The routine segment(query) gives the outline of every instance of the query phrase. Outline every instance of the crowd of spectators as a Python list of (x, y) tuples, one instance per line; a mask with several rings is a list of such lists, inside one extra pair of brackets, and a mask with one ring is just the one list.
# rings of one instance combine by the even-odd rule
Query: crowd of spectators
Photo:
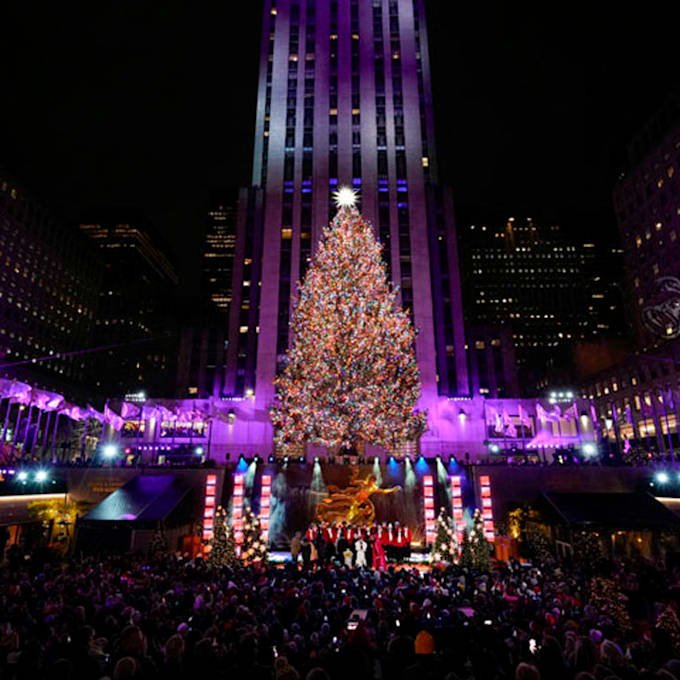
[(662, 602), (667, 621), (678, 575), (650, 562), (604, 563), (597, 567), (626, 599), (624, 618), (591, 595), (592, 572), (547, 559), (539, 565), (501, 564), (485, 574), (448, 565), (420, 571), (408, 568), (378, 571), (333, 565), (308, 570), (288, 562), (284, 567), (268, 564), (234, 570), (213, 568), (200, 559), (171, 555), (151, 558), (127, 555), (73, 558), (64, 564), (45, 551), (24, 556), (13, 546), (0, 570), (0, 677), (15, 680), (42, 678), (49, 680), (173, 680), (181, 678), (249, 678), (279, 680), (370, 680), (504, 680), (626, 680), (659, 678), (680, 680), (680, 630), (658, 625)]

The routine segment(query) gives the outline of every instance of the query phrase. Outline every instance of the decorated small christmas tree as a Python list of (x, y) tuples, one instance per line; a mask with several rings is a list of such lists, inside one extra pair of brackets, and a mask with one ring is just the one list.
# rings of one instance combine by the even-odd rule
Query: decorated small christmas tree
[(431, 551), (432, 562), (454, 562), (456, 555), (456, 541), (455, 534), (451, 525), (450, 518), (445, 515), (444, 508), (441, 508), (439, 516), (437, 517), (435, 531), (436, 529), (435, 537)]
[(623, 594), (614, 581), (605, 578), (595, 577), (590, 581), (590, 603), (593, 607), (603, 618), (611, 620), (620, 630), (625, 631), (631, 628), (631, 622), (627, 607), (628, 597)]
[(583, 531), (574, 536), (574, 559), (579, 566), (587, 570), (592, 570), (597, 568), (604, 558), (604, 554), (599, 534), (592, 531)]
[(277, 443), (282, 446), (307, 442), (323, 446), (359, 450), (366, 442), (393, 450), (402, 444), (416, 440), (425, 428), (426, 416), (414, 410), (420, 394), (420, 378), (415, 356), (415, 333), (408, 314), (400, 305), (397, 292), (389, 283), (379, 244), (371, 227), (354, 207), (355, 197), (351, 189), (341, 189), (337, 194), (338, 214), (326, 229), (299, 291), (291, 324), (292, 345), (287, 352), (285, 367), (275, 381), (277, 399), (271, 413)]
[(245, 509), (243, 523), (243, 540), (240, 558), (245, 565), (248, 565), (259, 562), (266, 562), (268, 555), (268, 548), (266, 543), (262, 536), (260, 520), (252, 511), (249, 507)]
[(149, 554), (153, 557), (158, 557), (168, 552), (168, 543), (162, 528), (156, 531), (149, 545)]
[(673, 605), (668, 603), (663, 608), (656, 621), (656, 628), (665, 631), (673, 648), (673, 652), (676, 656), (680, 654), (680, 620)]
[(472, 525), (469, 531), (467, 538), (471, 564), (469, 565), (481, 571), (489, 570), (490, 565), (490, 551), (489, 544), (484, 533), (484, 522), (482, 514), (479, 509), (475, 509), (473, 516)]
[(213, 526), (213, 537), (210, 542), (211, 549), (208, 555), (208, 563), (213, 566), (219, 568), (226, 566), (233, 567), (238, 564), (233, 534), (227, 522), (227, 515), (225, 510), (219, 505), (215, 512)]

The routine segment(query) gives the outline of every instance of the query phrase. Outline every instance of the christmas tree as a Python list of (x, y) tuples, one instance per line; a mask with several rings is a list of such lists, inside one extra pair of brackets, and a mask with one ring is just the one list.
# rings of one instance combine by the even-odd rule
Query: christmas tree
[(574, 558), (576, 563), (582, 568), (588, 571), (592, 571), (598, 568), (604, 558), (604, 554), (600, 537), (597, 532), (589, 531), (582, 531), (574, 537)]
[(244, 513), (243, 526), (243, 540), (241, 553), (240, 557), (244, 564), (248, 565), (259, 562), (266, 562), (268, 554), (268, 548), (266, 543), (262, 536), (260, 521), (250, 508), (246, 508)]
[(233, 534), (227, 522), (227, 518), (226, 511), (219, 505), (215, 512), (213, 526), (213, 536), (210, 542), (211, 548), (208, 558), (208, 563), (213, 566), (220, 568), (226, 566), (233, 567), (238, 564)]
[(594, 577), (590, 583), (590, 603), (593, 607), (604, 618), (609, 620), (615, 624), (620, 630), (624, 631), (631, 628), (631, 622), (627, 607), (628, 598), (620, 591), (615, 582), (608, 578)]
[(149, 555), (153, 557), (157, 557), (161, 556), (168, 551), (168, 543), (162, 528), (156, 531), (149, 545)]
[(451, 521), (446, 515), (442, 507), (436, 521), (436, 528), (435, 539), (431, 551), (431, 557), (433, 562), (446, 562), (453, 563), (456, 556), (456, 541), (454, 532), (451, 526)]
[(680, 654), (680, 620), (672, 604), (666, 604), (656, 620), (656, 628), (665, 631), (673, 650), (673, 652), (676, 656)]
[(487, 571), (490, 567), (490, 555), (489, 544), (484, 534), (484, 523), (481, 511), (477, 508), (474, 512), (472, 526), (464, 534), (461, 555), (461, 562), (464, 566), (473, 567), (481, 571)]
[(292, 344), (288, 351), (285, 367), (275, 381), (277, 401), (271, 412), (278, 445), (308, 442), (329, 447), (357, 449), (365, 443), (383, 446), (391, 450), (403, 443), (416, 440), (425, 428), (426, 416), (414, 409), (420, 394), (420, 378), (414, 350), (415, 334), (407, 312), (400, 308), (397, 291), (388, 282), (385, 265), (381, 257), (381, 246), (375, 239), (372, 229), (354, 206), (354, 195), (350, 189), (338, 191), (338, 214), (326, 229), (300, 289), (291, 324)]

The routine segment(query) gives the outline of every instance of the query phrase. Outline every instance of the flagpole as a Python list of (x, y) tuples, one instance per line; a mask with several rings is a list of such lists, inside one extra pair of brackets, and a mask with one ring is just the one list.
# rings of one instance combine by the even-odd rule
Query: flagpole
[(84, 462), (85, 442), (88, 428), (89, 416), (83, 420), (83, 431), (81, 437), (80, 448), (80, 452), (81, 462)]
[(32, 450), (33, 450), (37, 440), (39, 442), (40, 431), (40, 427), (42, 418), (42, 409), (38, 408), (38, 415), (35, 428), (35, 435), (32, 442)]
[(671, 407), (674, 415), (676, 432), (676, 437), (680, 437), (680, 420), (678, 416), (678, 407), (674, 392), (672, 385), (669, 389), (669, 392), (671, 400)]
[(664, 417), (666, 425), (667, 434), (669, 445), (670, 450), (671, 462), (675, 462), (675, 457), (671, 431), (669, 422), (667, 405), (666, 401), (666, 397), (664, 397), (663, 390), (661, 390), (660, 393), (664, 409)]
[[(612, 412), (612, 420), (615, 437), (615, 441), (618, 455), (622, 455), (622, 450), (620, 442), (620, 433), (618, 423), (618, 415), (615, 403), (610, 403), (611, 408)], [(624, 407), (624, 417), (626, 416), (626, 412)]]
[(58, 411), (55, 419), (53, 432), (52, 441), (50, 449), (50, 459), (56, 456), (56, 444), (58, 429), (60, 413)]
[(652, 416), (654, 424), (655, 429), (655, 433), (657, 441), (657, 445), (659, 449), (659, 455), (664, 456), (663, 435), (661, 426), (661, 422), (659, 419), (656, 407), (656, 396), (654, 392), (650, 392), (650, 397), (652, 412)]
[(15, 444), (17, 443), (19, 427), (20, 427), (21, 419), (23, 408), (22, 409), (23, 404), (19, 404), (17, 419), (15, 425), (15, 430), (13, 434), (12, 443)]
[(44, 430), (44, 434), (43, 436), (41, 457), (45, 456), (48, 437), (52, 412), (48, 411), (45, 425)]
[(4, 443), (7, 430), (12, 406), (12, 401), (10, 396), (8, 399), (7, 409), (4, 421), (4, 425), (3, 425), (1, 441)]
[(25, 425), (25, 429), (22, 444), (22, 457), (24, 453), (25, 455), (26, 444), (29, 433), (30, 423), (31, 425), (32, 413), (35, 405), (31, 401), (28, 412), (27, 421)]

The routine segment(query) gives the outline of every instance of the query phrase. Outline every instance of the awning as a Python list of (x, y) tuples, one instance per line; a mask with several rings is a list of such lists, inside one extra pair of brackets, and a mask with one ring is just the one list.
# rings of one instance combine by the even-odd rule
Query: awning
[(553, 511), (560, 521), (570, 526), (601, 528), (616, 530), (673, 530), (680, 529), (680, 519), (671, 511), (649, 494), (645, 493), (551, 493), (542, 494), (544, 506)]
[(82, 522), (128, 522), (155, 523), (165, 520), (189, 493), (190, 487), (174, 475), (139, 475), (112, 493), (82, 518)]
[(31, 523), (41, 521), (30, 509), (31, 503), (38, 502), (59, 501), (64, 503), (66, 497), (64, 493), (51, 493), (46, 494), (6, 495), (0, 496), (0, 526), (5, 526)]

